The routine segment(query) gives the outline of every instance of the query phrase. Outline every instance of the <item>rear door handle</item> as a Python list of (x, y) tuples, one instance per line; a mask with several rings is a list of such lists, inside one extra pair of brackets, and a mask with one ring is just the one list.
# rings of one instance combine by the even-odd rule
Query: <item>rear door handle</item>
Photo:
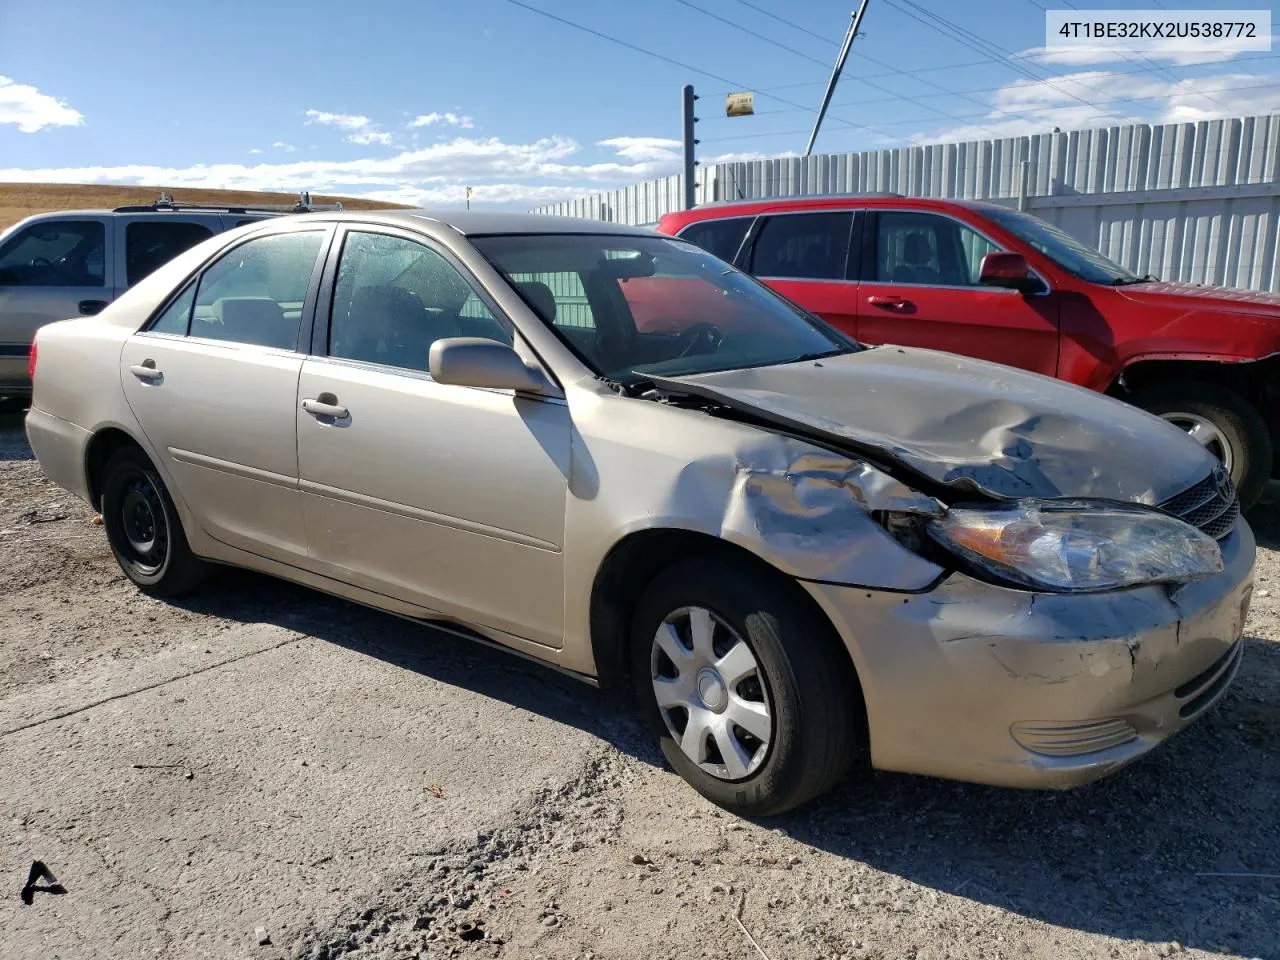
[(331, 393), (322, 393), (315, 399), (308, 398), (303, 400), (301, 405), (303, 410), (318, 419), (343, 420), (349, 418), (349, 412), (347, 408), (338, 404), (336, 396)]
[(107, 307), (108, 303), (104, 300), (83, 300), (78, 303), (78, 310), (80, 315), (88, 316), (98, 314)]
[(891, 310), (902, 309), (912, 305), (910, 301), (898, 296), (887, 296), (873, 295), (868, 297), (868, 303), (871, 305)]
[(140, 364), (131, 365), (129, 369), (132, 374), (140, 380), (148, 382), (157, 382), (163, 380), (163, 373), (157, 369), (156, 362), (152, 359), (146, 359)]

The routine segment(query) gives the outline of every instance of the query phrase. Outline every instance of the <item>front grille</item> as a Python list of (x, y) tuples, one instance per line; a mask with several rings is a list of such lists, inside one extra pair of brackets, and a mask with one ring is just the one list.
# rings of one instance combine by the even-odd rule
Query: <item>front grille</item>
[(1239, 501), (1229, 475), (1222, 467), (1217, 467), (1203, 480), (1159, 505), (1161, 510), (1176, 516), (1217, 540), (1223, 539), (1233, 528), (1240, 515)]

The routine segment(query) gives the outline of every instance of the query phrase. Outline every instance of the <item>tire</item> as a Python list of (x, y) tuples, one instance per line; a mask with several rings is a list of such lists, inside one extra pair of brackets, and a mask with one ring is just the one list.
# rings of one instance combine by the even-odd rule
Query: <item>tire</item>
[(190, 591), (207, 576), (208, 566), (191, 552), (171, 497), (151, 462), (137, 447), (125, 447), (115, 452), (108, 461), (103, 474), (102, 515), (109, 543), (122, 570), (143, 592), (156, 597), (171, 598)]
[(1190, 381), (1163, 383), (1137, 391), (1129, 398), (1131, 403), (1186, 428), (1198, 418), (1216, 430), (1221, 440), (1215, 440), (1210, 447), (1216, 454), (1219, 443), (1228, 447), (1232, 478), (1243, 510), (1247, 510), (1258, 501), (1272, 473), (1273, 445), (1268, 426), (1255, 406), (1234, 390), (1207, 382)]
[[(678, 562), (654, 579), (638, 603), (631, 630), (632, 678), (641, 707), (670, 765), (709, 801), (743, 816), (768, 816), (786, 812), (826, 792), (846, 773), (865, 745), (865, 708), (853, 666), (835, 631), (787, 579), (751, 563), (706, 556)], [(727, 726), (702, 737), (706, 766), (692, 758), (680, 744), (696, 717), (689, 706), (659, 707), (656, 675), (672, 686), (663, 688), (668, 704), (677, 693), (696, 705), (698, 720)], [(708, 612), (717, 666), (725, 663), (725, 678), (706, 679), (706, 659), (699, 661), (692, 636), (697, 609)], [(732, 723), (734, 716), (758, 725), (761, 704), (767, 716), (768, 743)], [(729, 674), (746, 662), (735, 647), (740, 641), (754, 658), (755, 672), (735, 681)], [(733, 770), (718, 747), (730, 735), (729, 749), (742, 748)], [(680, 642), (681, 666), (666, 652), (674, 641)], [(660, 628), (664, 632), (666, 647), (657, 641)]]

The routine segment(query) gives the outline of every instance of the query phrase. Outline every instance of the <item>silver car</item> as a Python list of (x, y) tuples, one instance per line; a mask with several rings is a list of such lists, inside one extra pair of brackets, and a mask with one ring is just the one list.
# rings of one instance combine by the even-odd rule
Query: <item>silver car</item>
[(945, 353), (855, 344), (725, 263), (683, 241), (611, 224), (525, 215), (415, 213), (308, 215), (241, 228), (208, 240), (152, 274), (97, 316), (51, 324), (38, 333), (29, 438), (47, 475), (103, 512), (108, 539), (125, 573), (146, 592), (166, 597), (194, 588), (217, 562), (252, 568), (537, 658), (592, 683), (632, 685), (671, 765), (707, 798), (745, 815), (784, 812), (866, 766), (1013, 786), (1067, 787), (1102, 776), (1137, 758), (1206, 711), (1235, 677), (1253, 581), (1255, 545), (1228, 478), (1205, 449), (1178, 429), (1132, 407), (1050, 379)]

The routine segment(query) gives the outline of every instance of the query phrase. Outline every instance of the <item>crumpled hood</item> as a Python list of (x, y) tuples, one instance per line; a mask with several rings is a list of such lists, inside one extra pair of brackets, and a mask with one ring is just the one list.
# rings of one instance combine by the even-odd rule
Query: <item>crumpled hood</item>
[(1177, 428), (1131, 406), (1072, 385), (1005, 366), (930, 350), (885, 346), (830, 359), (690, 376), (652, 378), (660, 387), (715, 400), (801, 434), (875, 454), (958, 491), (977, 491), (998, 498), (1045, 497), (1090, 497), (1158, 504), (1204, 478), (1216, 462), (1211, 454)]

